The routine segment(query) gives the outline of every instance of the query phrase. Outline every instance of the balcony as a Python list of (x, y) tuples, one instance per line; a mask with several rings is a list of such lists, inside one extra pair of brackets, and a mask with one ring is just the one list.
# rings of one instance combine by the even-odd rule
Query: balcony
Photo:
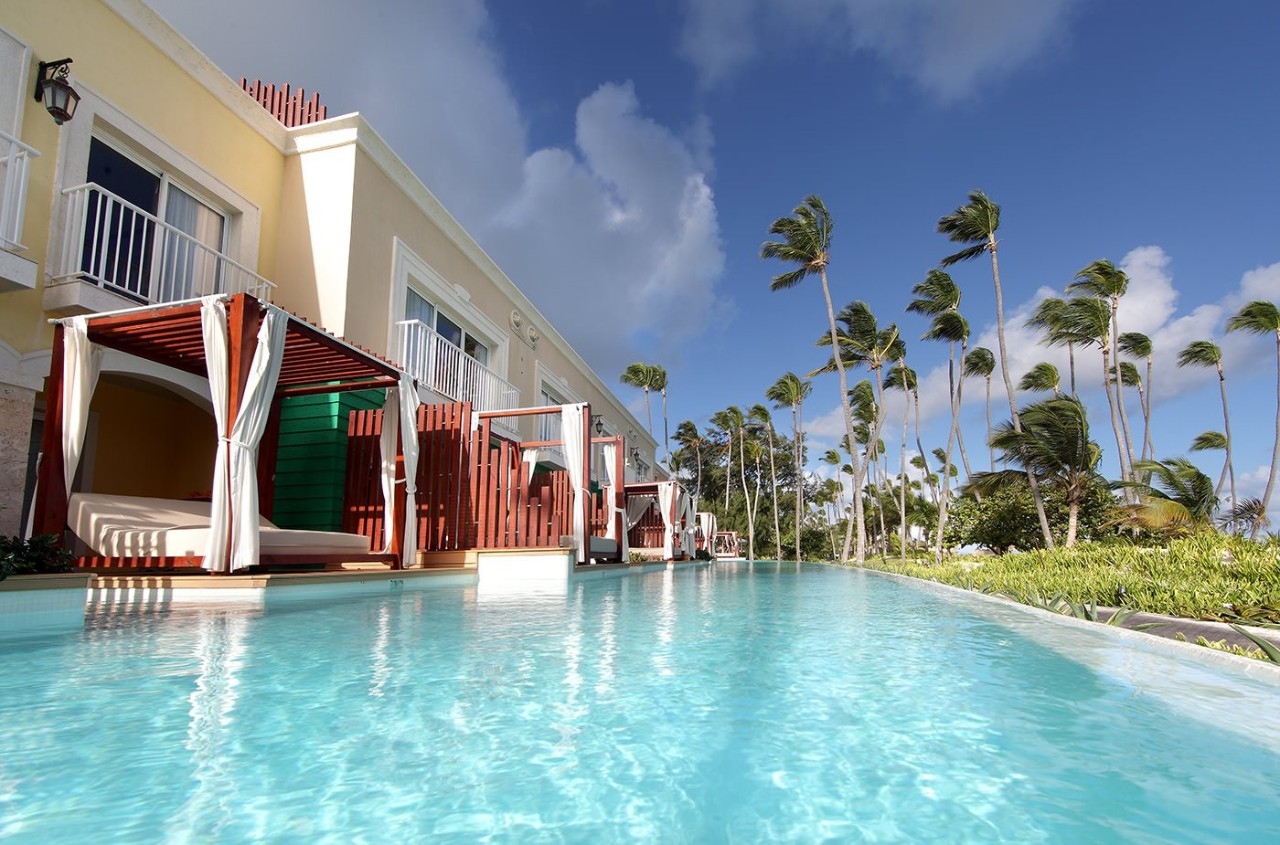
[(424, 387), (453, 401), (470, 402), (476, 412), (513, 410), (519, 407), (519, 390), (419, 320), (397, 322), (395, 344), (398, 363)]
[(270, 301), (274, 284), (240, 263), (163, 220), (93, 183), (63, 190), (65, 216), (61, 251), (52, 283), (45, 289), (44, 309), (58, 314), (104, 311), (131, 305), (177, 302), (214, 294), (248, 293), (264, 301)]
[(0, 130), (0, 251), (0, 292), (34, 288), (36, 280), (36, 263), (17, 254), (26, 249), (21, 242), (26, 204), (30, 160), (39, 156), (39, 152)]

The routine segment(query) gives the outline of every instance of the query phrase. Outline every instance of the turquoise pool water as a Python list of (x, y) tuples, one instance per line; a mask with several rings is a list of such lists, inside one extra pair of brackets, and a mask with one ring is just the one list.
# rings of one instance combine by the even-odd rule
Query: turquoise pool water
[(707, 568), (577, 583), (563, 596), (490, 599), (468, 586), (253, 613), (213, 609), (92, 620), (83, 633), (0, 645), (0, 836), (20, 842), (384, 842), (500, 840), (526, 842), (1280, 842), (1280, 722), (1275, 715), (1280, 683), (1115, 646), (1097, 631), (1055, 625), (1017, 609), (912, 586), (877, 574), (819, 566), (721, 564)]

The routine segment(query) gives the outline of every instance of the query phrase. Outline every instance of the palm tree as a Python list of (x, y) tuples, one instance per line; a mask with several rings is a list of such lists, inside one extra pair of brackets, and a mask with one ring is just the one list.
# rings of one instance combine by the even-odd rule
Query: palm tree
[[(944, 454), (937, 532), (935, 539), (935, 560), (940, 563), (942, 559), (943, 536), (947, 520), (950, 496), (949, 487), (950, 470), (952, 465), (952, 448), (956, 441), (959, 428), (959, 417), (963, 388), (963, 380), (956, 377), (956, 363), (953, 353), (949, 362), (951, 421)], [(953, 351), (957, 342), (961, 348), (959, 369), (963, 370), (969, 332), (968, 321), (956, 310), (948, 310), (935, 314), (930, 330), (921, 337), (925, 340), (938, 340), (948, 342)], [(962, 456), (965, 466), (967, 478), (973, 476), (962, 449)]]
[(1119, 335), (1118, 351), (1132, 358), (1145, 359), (1146, 365), (1146, 378), (1140, 383), (1146, 390), (1140, 397), (1144, 419), (1144, 434), (1141, 454), (1142, 460), (1154, 457), (1154, 448), (1151, 438), (1151, 409), (1153, 386), (1152, 378), (1153, 368), (1153, 345), (1150, 337), (1140, 332), (1130, 332)]
[(648, 431), (652, 436), (652, 417), (649, 399), (655, 378), (652, 366), (641, 362), (636, 362), (627, 366), (620, 378), (621, 383), (642, 389), (644, 393), (648, 422)]
[(662, 401), (662, 410), (664, 433), (664, 449), (668, 466), (670, 465), (669, 426), (667, 407), (667, 393), (668, 379), (667, 372), (664, 367), (658, 364), (650, 365), (650, 389), (660, 392)]
[[(833, 348), (839, 348), (835, 312), (830, 293), (827, 276), (833, 226), (833, 221), (821, 199), (816, 195), (809, 195), (802, 204), (793, 210), (793, 216), (779, 218), (770, 226), (770, 233), (780, 236), (781, 240), (764, 242), (760, 254), (763, 259), (775, 258), (797, 265), (796, 269), (773, 277), (770, 288), (775, 291), (792, 288), (811, 275), (819, 275), (828, 317), (830, 342)], [(847, 405), (848, 386), (842, 356), (834, 355), (839, 380), (840, 404), (844, 418), (846, 436), (853, 441), (853, 420)], [(843, 558), (849, 557), (847, 546)]]
[(1103, 383), (1110, 410), (1110, 417), (1116, 442), (1121, 479), (1130, 480), (1130, 465), (1126, 459), (1127, 453), (1125, 440), (1114, 398), (1110, 388), (1113, 377), (1111, 364), (1110, 321), (1110, 309), (1106, 300), (1087, 296), (1081, 296), (1069, 300), (1063, 312), (1060, 338), (1071, 337), (1076, 344), (1092, 344), (1099, 347), (1101, 355)]
[(695, 503), (701, 498), (702, 486), (702, 461), (701, 448), (707, 443), (692, 420), (685, 420), (678, 425), (675, 438), (680, 448), (684, 450), (693, 450), (695, 455), (696, 477), (694, 496)]
[[(1014, 429), (1020, 431), (1021, 425), (1013, 383), (1009, 373), (1002, 291), (998, 260), (998, 243), (995, 236), (1000, 224), (1000, 206), (978, 189), (969, 194), (968, 204), (957, 207), (954, 212), (939, 219), (936, 230), (954, 243), (967, 244), (966, 248), (944, 258), (940, 263), (945, 267), (989, 253), (993, 277), (1000, 370), (1005, 384)], [(1055, 545), (1036, 477), (1029, 467), (1027, 473), (1046, 545), (1050, 550)]]
[[(876, 410), (874, 417), (867, 422), (868, 430), (865, 442), (872, 443), (877, 440), (884, 419), (883, 390), (883, 369), (887, 362), (899, 359), (902, 342), (896, 325), (891, 324), (882, 330), (867, 304), (859, 301), (845, 306), (836, 317), (840, 327), (835, 335), (838, 353), (811, 375), (832, 371), (839, 366), (841, 372), (847, 372), (848, 368), (862, 365), (872, 372), (877, 382), (871, 400)], [(855, 559), (859, 564), (864, 561), (866, 552), (865, 519), (862, 500), (859, 495), (854, 502), (857, 541)], [(869, 458), (854, 461), (854, 490), (860, 490), (866, 477)], [(846, 558), (853, 528), (846, 529)], [(828, 338), (824, 336), (817, 341), (820, 347), (829, 346)], [(846, 410), (852, 423), (853, 415), (846, 402)]]
[[(972, 377), (979, 376), (985, 379), (985, 402), (987, 426), (987, 441), (989, 439), (992, 428), (991, 405), (991, 387), (992, 377), (995, 367), (995, 358), (991, 350), (985, 347), (976, 347), (969, 351), (965, 360), (964, 377)], [(994, 450), (989, 448), (989, 469), (994, 469)]]
[(900, 558), (905, 561), (907, 540), (906, 496), (907, 486), (907, 444), (909, 401), (909, 394), (916, 389), (917, 376), (914, 370), (906, 365), (904, 359), (900, 358), (897, 364), (889, 370), (885, 380), (885, 388), (890, 389), (900, 389), (904, 395), (904, 401), (900, 447), (899, 498), (900, 533)]
[(729, 407), (712, 415), (710, 419), (711, 425), (725, 434), (725, 455), (726, 459), (725, 480), (725, 494), (724, 511), (727, 518), (729, 510), (733, 455), (738, 427), (742, 425), (743, 417), (740, 409), (736, 406)]
[(801, 558), (800, 545), (804, 487), (803, 483), (804, 471), (802, 424), (802, 404), (812, 391), (812, 383), (791, 372), (787, 372), (766, 390), (766, 398), (775, 403), (775, 408), (789, 406), (792, 412), (795, 483), (795, 558), (798, 562)]
[(1022, 378), (1019, 383), (1019, 389), (1025, 391), (1043, 392), (1052, 391), (1056, 397), (1061, 397), (1059, 371), (1053, 364), (1046, 362), (1040, 362), (1033, 366)]
[[(1117, 362), (1112, 368), (1112, 379), (1119, 385), (1135, 387), (1138, 393), (1141, 408), (1145, 409), (1145, 392), (1141, 375), (1136, 366), (1132, 362), (1119, 360), (1117, 353)], [(1132, 436), (1125, 406), (1121, 403), (1121, 420), (1126, 440), (1131, 447), (1132, 441)], [(1130, 451), (1131, 468), (1136, 460)], [(1136, 478), (1137, 469), (1133, 470)]]
[(1276, 481), (1277, 467), (1280, 462), (1280, 309), (1272, 302), (1256, 300), (1247, 304), (1228, 320), (1226, 327), (1227, 332), (1240, 330), (1263, 335), (1272, 334), (1276, 340), (1277, 404), (1273, 452), (1268, 481), (1261, 501), (1264, 520)]
[(782, 560), (780, 525), (777, 488), (777, 476), (775, 462), (774, 428), (768, 408), (762, 404), (754, 404), (749, 412), (748, 417), (758, 430), (764, 431), (767, 437), (771, 483), (771, 492), (775, 534), (776, 560)]
[[(1028, 406), (1022, 413), (1022, 431), (1015, 428), (1011, 421), (1004, 423), (991, 438), (1004, 463), (1022, 467), (1023, 472), (1030, 471), (1045, 488), (1059, 490), (1068, 506), (1068, 525), (1065, 547), (1072, 547), (1076, 541), (1079, 511), (1089, 492), (1101, 480), (1096, 470), (1102, 451), (1089, 437), (1087, 414), (1082, 404), (1073, 397), (1056, 397)], [(968, 489), (988, 491), (1009, 482), (1012, 472), (978, 473), (969, 483)]]
[(1124, 522), (1146, 530), (1155, 531), (1171, 536), (1188, 534), (1208, 527), (1218, 506), (1212, 480), (1187, 459), (1179, 457), (1162, 461), (1154, 460), (1140, 461), (1135, 468), (1136, 474), (1149, 478), (1149, 482), (1137, 481), (1117, 482), (1116, 486), (1130, 488), (1138, 492), (1137, 502), (1123, 508)]
[(1027, 328), (1039, 328), (1045, 336), (1046, 343), (1050, 346), (1065, 346), (1068, 351), (1070, 394), (1077, 396), (1074, 349), (1075, 345), (1075, 338), (1070, 331), (1066, 320), (1067, 300), (1050, 297), (1041, 301), (1033, 314), (1024, 324)]
[[(1228, 441), (1225, 435), (1221, 432), (1209, 430), (1201, 433), (1194, 438), (1189, 448), (1192, 452), (1219, 450), (1226, 452), (1228, 445)], [(1225, 459), (1218, 482), (1215, 487), (1215, 496), (1220, 496), (1223, 486), (1226, 482), (1228, 465)]]
[[(1128, 281), (1127, 274), (1107, 259), (1098, 259), (1078, 271), (1072, 283), (1068, 284), (1067, 291), (1097, 298), (1108, 303), (1110, 337), (1108, 347), (1118, 355), (1119, 341), (1118, 314), (1119, 299), (1127, 291)], [(1123, 381), (1108, 379), (1104, 385), (1109, 392), (1113, 383), (1115, 392), (1115, 403), (1112, 407), (1113, 417), (1118, 407), (1124, 433), (1128, 430), (1127, 413), (1123, 397)], [(1124, 450), (1121, 459), (1121, 468), (1126, 478), (1132, 478), (1132, 466), (1134, 459), (1132, 444), (1126, 433), (1124, 440)], [(1111, 392), (1107, 399), (1111, 402)]]
[(1218, 375), (1224, 423), (1226, 465), (1230, 487), (1230, 496), (1233, 509), (1239, 500), (1237, 499), (1232, 452), (1233, 444), (1230, 425), (1227, 395), (1221, 349), (1213, 341), (1202, 340), (1190, 342), (1178, 355), (1177, 363), (1178, 367), (1194, 366), (1215, 368)]

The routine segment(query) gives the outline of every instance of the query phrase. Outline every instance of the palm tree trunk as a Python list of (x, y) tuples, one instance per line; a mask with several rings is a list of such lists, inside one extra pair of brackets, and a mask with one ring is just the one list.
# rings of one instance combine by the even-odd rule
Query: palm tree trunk
[[(922, 465), (922, 471), (925, 479), (928, 479), (930, 474), (928, 467), (927, 457), (921, 441), (920, 410), (918, 388), (912, 390), (913, 397), (915, 437), (918, 453), (921, 457)], [(928, 482), (928, 486), (935, 505), (937, 504), (936, 495), (932, 482)]]
[(793, 418), (795, 490), (795, 559), (798, 563), (801, 559), (801, 525), (803, 506), (804, 485), (803, 458), (803, 448), (801, 434), (801, 403), (797, 403), (792, 406)]
[(771, 482), (772, 502), (775, 530), (776, 560), (782, 560), (780, 526), (777, 491), (777, 478), (775, 465), (773, 429), (771, 423), (768, 427), (769, 459), (771, 475)]
[(1075, 545), (1078, 526), (1079, 507), (1079, 503), (1073, 499), (1069, 506), (1069, 517), (1067, 533), (1065, 544), (1066, 548), (1071, 548)]
[[(961, 352), (959, 364), (960, 377), (955, 385), (956, 397), (956, 412), (958, 417), (961, 408), (964, 380), (964, 374), (967, 355), (967, 340), (961, 342)], [(957, 443), (966, 477), (966, 481), (972, 477), (972, 472), (964, 442), (962, 429), (957, 426)]]
[[(1230, 428), (1227, 395), (1225, 385), (1225, 372), (1219, 360), (1217, 367), (1220, 383), (1220, 390), (1224, 419), (1224, 430), (1226, 458), (1226, 465), (1230, 481), (1230, 492), (1233, 512), (1238, 504), (1232, 452), (1233, 448), (1233, 442)], [(1230, 528), (1234, 533), (1235, 527), (1235, 520), (1231, 519)]]
[[(1120, 468), (1121, 478), (1126, 481), (1131, 480), (1131, 473), (1126, 461), (1126, 451), (1115, 400), (1111, 387), (1110, 350), (1106, 346), (1101, 350), (1102, 354), (1104, 384), (1104, 388), (1109, 405), (1110, 417), (1118, 451), (1117, 458)], [(1132, 504), (1133, 501), (1133, 490), (1128, 490), (1125, 495)]]
[(1076, 382), (1076, 374), (1074, 348), (1074, 343), (1067, 343), (1069, 358), (1069, 367), (1070, 387), (1072, 398), (1078, 398)]
[[(1275, 426), (1275, 438), (1268, 482), (1263, 495), (1262, 506), (1262, 516), (1265, 517), (1275, 485), (1278, 465), (1280, 465), (1280, 329), (1276, 332), (1277, 376), (1277, 406)], [(1260, 529), (1263, 519), (1256, 520), (1250, 536), (1255, 536)]]
[(902, 423), (902, 432), (900, 444), (899, 506), (900, 514), (900, 559), (905, 562), (906, 556), (907, 532), (906, 507), (907, 472), (906, 443), (908, 432), (909, 409), (904, 390), (904, 411)]
[(1120, 371), (1120, 356), (1118, 322), (1118, 295), (1111, 295), (1111, 347), (1116, 353), (1116, 368), (1115, 387), (1117, 404), (1119, 408), (1122, 424), (1126, 453), (1130, 469), (1130, 479), (1132, 480), (1134, 457), (1134, 452), (1131, 434), (1124, 397), (1123, 380)]
[(650, 390), (647, 384), (644, 387), (644, 392), (648, 424), (647, 425), (648, 431), (651, 436), (653, 432), (652, 425), (652, 416), (650, 400)]
[(748, 522), (748, 534), (749, 560), (755, 560), (754, 547), (754, 511), (745, 472), (745, 426), (739, 428), (740, 462), (740, 472)]
[[(1006, 389), (1014, 430), (1021, 434), (1022, 429), (1012, 380), (1008, 370), (1008, 356), (1005, 335), (1005, 326), (1002, 290), (998, 266), (997, 243), (993, 232), (989, 237), (988, 241), (992, 267), (997, 321), (998, 344), (1000, 356), (1000, 369)], [(1038, 518), (1047, 549), (1052, 550), (1055, 546), (1038, 480), (1033, 472), (1028, 468), (1027, 476), (1036, 506)]]
[(1153, 442), (1150, 434), (1151, 408), (1153, 392), (1153, 355), (1147, 355), (1147, 369), (1145, 403), (1144, 446), (1143, 451), (1150, 459), (1154, 459), (1155, 455)]
[[(846, 432), (851, 451), (855, 441), (853, 420), (848, 398), (847, 378), (842, 358), (838, 332), (834, 314), (834, 309), (830, 293), (825, 265), (820, 271), (820, 276), (824, 298), (829, 320), (829, 328), (832, 345), (833, 357), (839, 378), (840, 400)], [(847, 533), (841, 560), (848, 560), (850, 549), (850, 539)], [(863, 548), (859, 556), (865, 555), (865, 548)]]
[(664, 450), (666, 457), (666, 466), (670, 469), (671, 462), (670, 457), (671, 455), (669, 445), (669, 425), (667, 409), (667, 394), (665, 385), (661, 392), (664, 429)]
[(994, 472), (994, 448), (990, 446), (990, 439), (993, 432), (991, 406), (991, 378), (989, 374), (986, 377), (986, 409), (987, 431), (986, 439), (988, 443), (989, 451), (989, 470)]
[(959, 389), (952, 378), (953, 385), (951, 393), (952, 420), (947, 439), (940, 484), (941, 488), (938, 505), (938, 521), (934, 545), (935, 562), (941, 565), (943, 558), (943, 538), (947, 520), (950, 495), (949, 487), (952, 450), (959, 429)]

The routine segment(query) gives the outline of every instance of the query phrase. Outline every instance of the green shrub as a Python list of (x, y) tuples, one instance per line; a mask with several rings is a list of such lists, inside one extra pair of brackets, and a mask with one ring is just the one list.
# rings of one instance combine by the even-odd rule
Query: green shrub
[(47, 534), (37, 536), (27, 540), (14, 536), (0, 536), (0, 581), (12, 575), (67, 572), (73, 570), (74, 558), (70, 552), (59, 547), (57, 537)]

